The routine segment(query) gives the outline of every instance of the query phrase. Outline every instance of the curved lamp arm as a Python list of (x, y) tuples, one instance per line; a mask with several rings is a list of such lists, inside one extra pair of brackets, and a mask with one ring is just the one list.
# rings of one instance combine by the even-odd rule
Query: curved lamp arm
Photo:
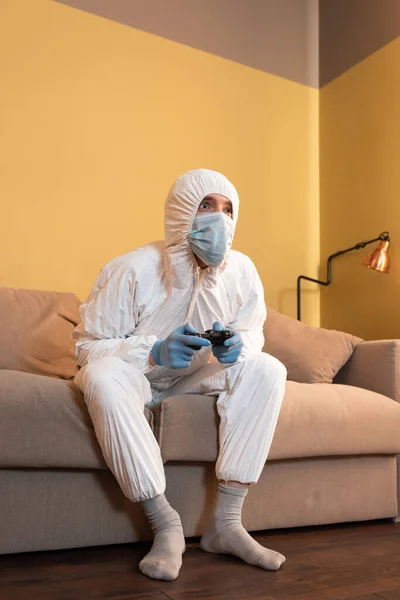
[(358, 250), (363, 248), (368, 245), (377, 241), (385, 241), (390, 242), (390, 236), (389, 232), (383, 232), (377, 237), (373, 239), (365, 241), (360, 242), (353, 246), (344, 250), (341, 250), (329, 256), (327, 262), (327, 280), (325, 281), (320, 280), (312, 278), (302, 275), (298, 276), (297, 281), (297, 319), (301, 322), (301, 280), (305, 280), (316, 283), (320, 285), (327, 286), (331, 283), (331, 261), (338, 256), (345, 254), (354, 250)]

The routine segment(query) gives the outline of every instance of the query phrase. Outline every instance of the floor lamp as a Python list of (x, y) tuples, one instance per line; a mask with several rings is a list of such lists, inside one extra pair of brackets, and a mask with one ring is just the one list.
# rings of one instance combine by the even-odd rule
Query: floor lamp
[(377, 241), (380, 241), (378, 248), (368, 254), (364, 260), (363, 265), (383, 273), (388, 273), (390, 266), (390, 258), (388, 252), (390, 241), (390, 236), (389, 232), (383, 232), (376, 238), (369, 240), (360, 242), (353, 246), (347, 249), (339, 251), (329, 256), (327, 262), (327, 280), (325, 281), (320, 280), (301, 275), (297, 279), (297, 319), (301, 322), (301, 280), (307, 280), (327, 287), (331, 282), (331, 262), (334, 258), (352, 251), (361, 249), (368, 245)]

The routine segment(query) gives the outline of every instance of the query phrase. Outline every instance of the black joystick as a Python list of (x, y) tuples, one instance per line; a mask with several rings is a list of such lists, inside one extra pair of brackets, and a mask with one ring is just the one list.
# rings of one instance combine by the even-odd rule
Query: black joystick
[[(184, 335), (188, 335), (198, 337), (209, 340), (212, 345), (223, 345), (224, 342), (232, 337), (233, 337), (233, 331), (229, 329), (225, 329), (221, 331), (214, 331), (210, 329), (202, 333), (187, 333)], [(190, 346), (192, 349), (197, 350), (200, 348), (195, 346)]]

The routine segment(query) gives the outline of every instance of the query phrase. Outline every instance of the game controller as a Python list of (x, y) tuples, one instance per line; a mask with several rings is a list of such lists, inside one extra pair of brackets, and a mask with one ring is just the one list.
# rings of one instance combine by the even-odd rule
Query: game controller
[[(206, 330), (204, 333), (187, 333), (184, 335), (189, 335), (206, 339), (210, 341), (212, 345), (223, 345), (224, 342), (232, 337), (233, 337), (233, 330), (225, 329), (221, 331)], [(193, 346), (189, 346), (193, 349), (197, 350), (200, 348)]]

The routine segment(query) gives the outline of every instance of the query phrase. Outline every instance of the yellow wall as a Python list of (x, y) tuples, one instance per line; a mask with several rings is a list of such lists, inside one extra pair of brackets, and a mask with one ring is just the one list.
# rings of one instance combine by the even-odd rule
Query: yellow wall
[[(114, 256), (163, 236), (163, 202), (170, 184), (181, 172), (203, 166), (224, 172), (238, 188), (242, 202), (235, 247), (253, 257), (263, 280), (268, 303), (289, 314), (295, 314), (295, 280), (300, 271), (315, 276), (319, 258), (318, 136), (318, 91), (122, 25), (45, 0), (3, 0), (0, 5), (0, 40), (2, 95), (1, 193), (4, 219), (0, 222), (1, 253), (0, 285), (5, 286), (75, 291), (82, 299), (87, 295), (101, 266)], [(311, 292), (305, 300), (305, 319), (319, 322), (318, 292)]]
[(323, 88), (320, 93), (321, 229), (321, 247), (322, 265), (328, 255), (340, 249), (353, 246), (357, 242), (378, 236), (382, 231), (389, 230), (392, 238), (391, 254), (393, 267), (389, 275), (383, 275), (360, 266), (366, 253), (374, 249), (375, 245), (336, 259), (333, 263), (333, 283), (322, 292), (321, 311), (321, 325), (353, 332), (367, 339), (400, 338), (400, 97), (400, 37)]

